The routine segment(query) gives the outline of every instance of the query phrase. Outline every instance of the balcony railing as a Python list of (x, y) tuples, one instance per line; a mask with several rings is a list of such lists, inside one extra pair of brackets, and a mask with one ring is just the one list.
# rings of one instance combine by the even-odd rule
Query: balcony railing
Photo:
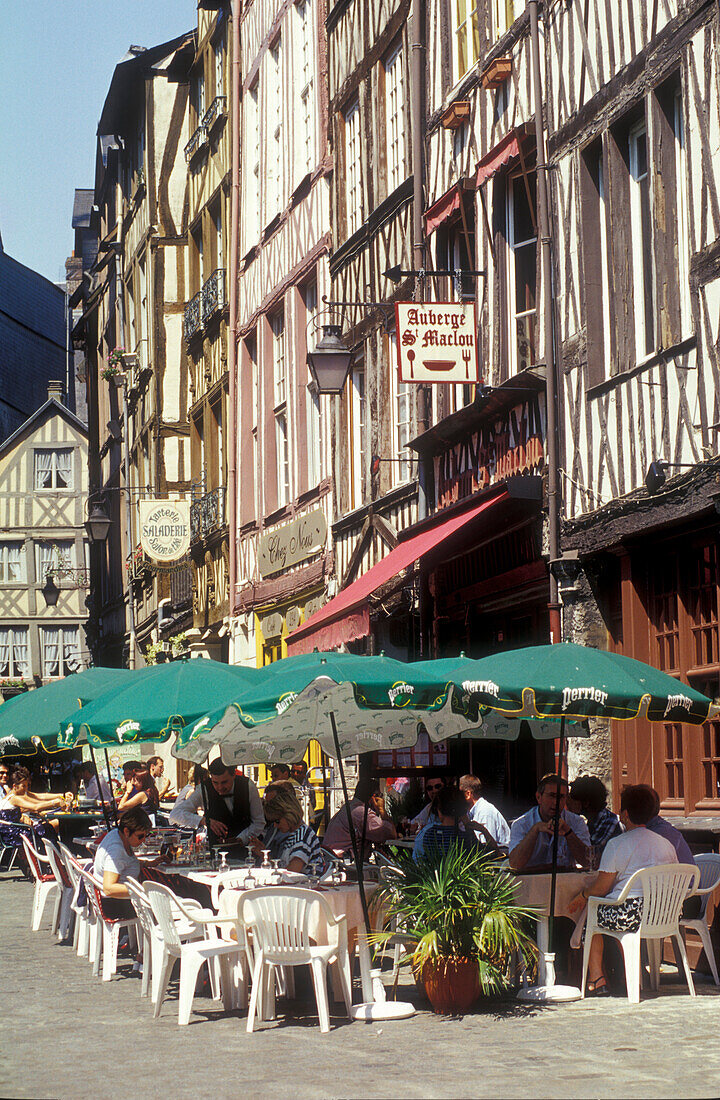
[(218, 311), (223, 309), (225, 305), (225, 270), (219, 267), (211, 274), (202, 287), (202, 321), (204, 325)]
[(225, 488), (221, 487), (208, 492), (197, 501), (191, 504), (190, 514), (191, 532), (191, 538), (193, 542), (205, 537), (223, 526), (225, 521)]
[(184, 334), (186, 342), (189, 342), (196, 334), (200, 332), (202, 326), (201, 313), (201, 294), (199, 291), (191, 300), (186, 303), (184, 313)]
[(207, 141), (207, 133), (204, 124), (201, 122), (185, 147), (184, 151), (185, 155), (186, 163), (190, 163)]
[(202, 120), (202, 125), (209, 134), (213, 127), (226, 113), (226, 97), (221, 95), (214, 98)]

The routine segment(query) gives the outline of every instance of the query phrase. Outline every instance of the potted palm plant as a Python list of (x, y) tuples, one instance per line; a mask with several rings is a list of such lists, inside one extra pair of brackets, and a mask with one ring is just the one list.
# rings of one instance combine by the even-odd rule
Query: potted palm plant
[(394, 931), (379, 932), (374, 938), (381, 943), (396, 933), (415, 945), (410, 960), (417, 981), (424, 987), (434, 1011), (438, 1013), (461, 1013), (470, 1008), (480, 995), (497, 995), (508, 989), (513, 979), (513, 959), (521, 956), (529, 963), (536, 949), (530, 934), (533, 911), (515, 904), (516, 881), (511, 874), (501, 869), (498, 860), (456, 842), (447, 852), (416, 862), (405, 852), (397, 864), (385, 870), (385, 884), (375, 896), (382, 907), (385, 928), (394, 926)]

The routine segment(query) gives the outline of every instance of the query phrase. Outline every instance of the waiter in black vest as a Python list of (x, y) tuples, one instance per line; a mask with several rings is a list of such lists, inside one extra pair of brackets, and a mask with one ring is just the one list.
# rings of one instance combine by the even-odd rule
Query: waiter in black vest
[(195, 828), (200, 826), (205, 815), (213, 844), (233, 847), (241, 845), (246, 846), (250, 836), (261, 836), (266, 825), (259, 793), (254, 783), (245, 775), (237, 776), (234, 766), (226, 766), (219, 757), (209, 763), (208, 778), (183, 800), (176, 803), (170, 816), (171, 824)]

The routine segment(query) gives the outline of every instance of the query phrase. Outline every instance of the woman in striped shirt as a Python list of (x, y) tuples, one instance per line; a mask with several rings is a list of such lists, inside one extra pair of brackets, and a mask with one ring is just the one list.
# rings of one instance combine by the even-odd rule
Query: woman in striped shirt
[(264, 810), (268, 826), (262, 838), (250, 838), (256, 856), (266, 849), (270, 851), (270, 858), (278, 860), (281, 865), (291, 871), (321, 873), (325, 868), (325, 859), (316, 833), (303, 822), (301, 806), (293, 791), (286, 785), (274, 784), (271, 797), (265, 799)]

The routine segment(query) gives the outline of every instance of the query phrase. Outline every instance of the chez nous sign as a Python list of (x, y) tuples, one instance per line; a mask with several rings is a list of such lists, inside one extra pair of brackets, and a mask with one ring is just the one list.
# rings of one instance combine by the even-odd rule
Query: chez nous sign
[(474, 303), (441, 302), (423, 303), (395, 303), (399, 379), (403, 382), (470, 384), (479, 382), (476, 309)]
[(434, 466), (437, 508), (445, 507), (496, 482), (513, 475), (537, 473), (544, 466), (545, 416), (544, 397), (538, 394), (481, 426), (478, 430), (435, 457)]
[(277, 529), (264, 533), (259, 540), (258, 553), (258, 568), (262, 578), (270, 576), (309, 558), (324, 547), (327, 535), (327, 522), (323, 509), (316, 509)]

